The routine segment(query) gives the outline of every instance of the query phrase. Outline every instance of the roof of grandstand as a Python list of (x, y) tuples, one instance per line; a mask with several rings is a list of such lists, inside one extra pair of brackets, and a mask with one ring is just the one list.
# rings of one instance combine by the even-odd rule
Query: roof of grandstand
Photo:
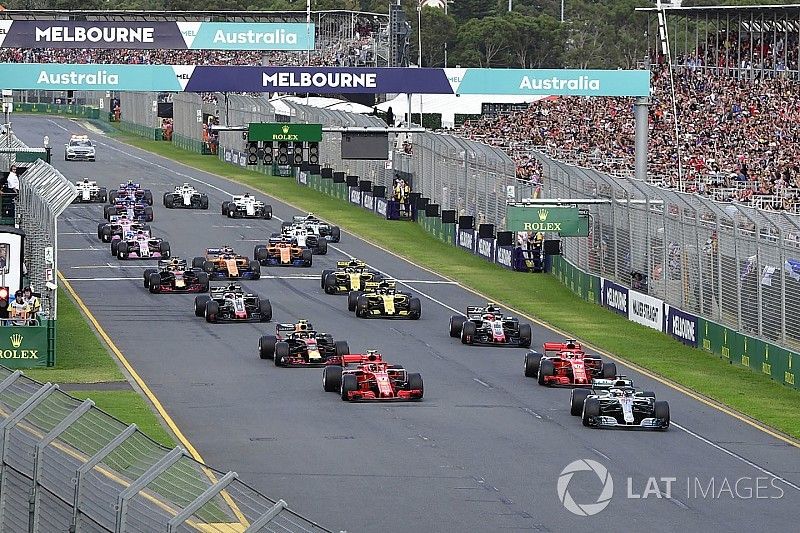
[(691, 12), (700, 13), (717, 13), (721, 14), (744, 13), (751, 13), (783, 11), (800, 10), (800, 4), (778, 4), (774, 5), (737, 5), (715, 6), (663, 6), (662, 8), (652, 7), (639, 7), (635, 8), (636, 11), (651, 12), (656, 12), (662, 10), (676, 14), (680, 13), (691, 14)]
[[(79, 11), (69, 11), (68, 15), (72, 17), (84, 17), (88, 20), (105, 20), (119, 18), (130, 20), (142, 19), (147, 20), (175, 19), (232, 20), (251, 21), (255, 19), (296, 18), (305, 19), (307, 13), (305, 10), (299, 11), (165, 11), (117, 10), (83, 10)], [(17, 10), (7, 9), (0, 12), (0, 18), (9, 19), (63, 19), (65, 15), (64, 10)], [(321, 14), (340, 14), (355, 13), (359, 15), (388, 18), (388, 14), (384, 13), (364, 12), (344, 10), (312, 10), (312, 15)]]

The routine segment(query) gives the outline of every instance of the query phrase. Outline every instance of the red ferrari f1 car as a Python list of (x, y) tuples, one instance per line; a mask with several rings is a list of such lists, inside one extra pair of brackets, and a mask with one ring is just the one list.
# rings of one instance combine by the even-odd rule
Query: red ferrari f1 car
[(368, 350), (366, 354), (355, 354), (342, 356), (342, 366), (326, 366), (323, 371), (323, 384), (325, 392), (339, 392), (343, 401), (413, 401), (423, 399), (423, 381), (420, 373), (409, 373), (400, 365), (391, 365), (383, 360), (382, 356), (374, 350)]
[(586, 354), (579, 343), (571, 338), (563, 342), (546, 342), (543, 346), (543, 354), (532, 350), (525, 355), (525, 377), (536, 377), (540, 385), (549, 386), (574, 387), (592, 387), (592, 381), (597, 378), (610, 379), (615, 377), (617, 372), (615, 363), (603, 363), (599, 357)]

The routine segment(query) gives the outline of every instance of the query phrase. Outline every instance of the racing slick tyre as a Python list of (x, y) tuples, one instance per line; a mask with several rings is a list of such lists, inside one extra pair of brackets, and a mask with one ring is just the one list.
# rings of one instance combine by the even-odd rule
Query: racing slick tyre
[(209, 209), (209, 200), (207, 195), (205, 194), (201, 194), (200, 201), (200, 209), (205, 210)]
[(209, 299), (205, 304), (204, 315), (206, 322), (213, 323), (217, 321), (219, 310), (219, 306), (218, 302)]
[(120, 242), (119, 240), (113, 240), (115, 241), (111, 241), (110, 248), (112, 256), (117, 256), (118, 250), (118, 246)]
[(159, 272), (155, 272), (150, 274), (148, 283), (149, 285), (149, 291), (154, 294), (159, 293), (161, 288), (161, 278)]
[(330, 241), (336, 243), (340, 242), (340, 228), (337, 226), (331, 226), (331, 228)]
[(320, 238), (317, 245), (316, 252), (319, 255), (326, 255), (328, 251), (328, 242), (325, 238)]
[(352, 312), (356, 310), (357, 303), (359, 298), (363, 293), (360, 291), (350, 291), (348, 294), (348, 311)]
[(413, 320), (418, 320), (421, 316), (421, 303), (419, 299), (414, 297), (409, 300), (410, 318)]
[(111, 242), (112, 238), (112, 230), (110, 226), (104, 225), (100, 233), (100, 237), (103, 242)]
[(169, 242), (165, 241), (161, 241), (159, 244), (159, 253), (161, 254), (162, 258), (169, 258), (171, 253), (170, 245)]
[(325, 293), (330, 294), (336, 294), (337, 290), (336, 285), (336, 276), (331, 270), (327, 270), (323, 272), (323, 281), (322, 283)]
[(598, 399), (594, 398), (587, 398), (583, 404), (582, 415), (582, 424), (587, 427), (591, 427), (591, 418), (595, 417), (600, 416), (600, 403)]
[(106, 223), (98, 223), (97, 230), (97, 238), (103, 240), (103, 230)]
[(537, 377), (542, 356), (543, 355), (533, 351), (531, 351), (525, 354), (525, 369), (524, 373), (525, 377), (533, 378)]
[(272, 218), (272, 206), (270, 205), (265, 205), (263, 218), (267, 220), (271, 220)]
[(342, 366), (326, 366), (323, 370), (323, 387), (325, 392), (336, 392), (341, 389), (342, 381)]
[(211, 300), (210, 296), (206, 295), (200, 295), (195, 297), (195, 316), (199, 317), (203, 317), (204, 315), (206, 303)]
[(223, 201), (221, 205), (221, 214), (224, 215), (228, 215), (229, 209), (230, 201)]
[(602, 368), (602, 377), (605, 379), (612, 379), (617, 376), (617, 371), (615, 363), (603, 363)]
[(104, 187), (100, 187), (97, 194), (97, 201), (100, 202), (104, 203), (107, 201), (108, 195), (107, 189)]
[(321, 274), (320, 283), (321, 281), (321, 288), (324, 289), (326, 288), (326, 279), (328, 275), (329, 274), (333, 272), (333, 270), (329, 269), (324, 269)]
[(350, 352), (348, 343), (345, 341), (334, 341), (335, 354), (338, 358), (344, 355), (348, 355)]
[(531, 346), (532, 338), (532, 333), (530, 324), (520, 324), (519, 328), (520, 346), (528, 348)]
[(572, 389), (571, 393), (570, 402), (570, 414), (573, 416), (580, 416), (583, 411), (584, 403), (591, 391), (587, 389)]
[(669, 425), (670, 419), (670, 413), (669, 406), (668, 402), (664, 401), (656, 401), (654, 404), (654, 409), (653, 413), (655, 418), (663, 420), (661, 429), (666, 430)]
[(150, 225), (148, 224), (142, 224), (141, 227), (142, 231), (149, 232), (151, 232), (152, 231)]
[(464, 321), (461, 332), (461, 342), (468, 345), (474, 343), (474, 337), (477, 331), (477, 327), (475, 323), (471, 321)]
[(406, 385), (407, 390), (417, 390), (417, 389), (421, 391), (419, 398), (422, 398), (424, 393), (424, 387), (423, 380), (420, 373), (408, 373), (408, 381)]
[(149, 222), (153, 221), (154, 219), (154, 213), (152, 205), (146, 205), (144, 209), (145, 220)]
[(144, 191), (144, 198), (145, 204), (146, 202), (148, 206), (152, 206), (153, 204), (153, 198), (152, 191), (148, 189)]
[(113, 189), (108, 193), (107, 200), (109, 204), (113, 204), (116, 196), (117, 194), (117, 190)]
[(651, 391), (643, 391), (641, 394), (642, 397), (647, 397), (655, 399), (656, 397), (655, 393)]
[(260, 279), (261, 271), (261, 266), (259, 262), (257, 261), (250, 261), (249, 264), (249, 270), (253, 272), (253, 279), (255, 280)]
[(196, 268), (203, 269), (205, 262), (206, 261), (204, 257), (194, 257), (192, 261), (192, 268), (194, 269)]
[(273, 359), (275, 366), (282, 366), (283, 360), (284, 357), (288, 357), (290, 353), (289, 344), (283, 341), (275, 342), (274, 350), (274, 354)]
[(307, 267), (311, 267), (313, 263), (313, 260), (312, 251), (307, 249), (303, 249), (301, 253), (301, 259), (304, 261), (303, 266)]
[(460, 338), (462, 328), (465, 321), (465, 317), (458, 315), (453, 315), (450, 319), (450, 324), (449, 333), (450, 337), (455, 338)]
[(269, 322), (272, 318), (272, 310), (271, 303), (268, 299), (260, 298), (259, 301), (259, 308), (261, 319), (260, 317), (261, 322)]
[(210, 274), (214, 272), (214, 264), (212, 261), (204, 260), (203, 265), (203, 269), (206, 273)]
[(341, 379), (341, 397), (343, 401), (349, 401), (349, 393), (358, 390), (358, 384), (357, 377), (353, 374), (344, 374)]
[(143, 275), (143, 284), (144, 288), (149, 288), (150, 284), (150, 275), (154, 273), (158, 273), (156, 269), (149, 268), (144, 270)]
[(356, 303), (355, 313), (357, 317), (361, 318), (365, 318), (369, 316), (369, 308), (368, 299), (366, 295), (362, 294), (358, 296)]
[(165, 193), (164, 195), (163, 202), (165, 207), (168, 208), (173, 208), (174, 204), (174, 196), (171, 194)]
[(112, 214), (116, 214), (116, 206), (114, 205), (108, 205), (104, 207), (104, 217), (107, 221)]
[(208, 292), (209, 288), (209, 275), (205, 272), (197, 272), (197, 281), (200, 286), (201, 284), (201, 292)]
[(262, 335), (259, 340), (259, 356), (261, 360), (268, 359), (273, 359), (275, 352), (275, 346), (277, 342), (277, 338), (273, 335)]
[(253, 257), (257, 262), (266, 261), (268, 257), (267, 249), (265, 245), (256, 245), (254, 248)]
[(127, 259), (129, 254), (128, 246), (128, 242), (117, 242), (117, 251), (116, 258), (122, 260)]
[(538, 372), (538, 383), (543, 386), (547, 385), (545, 378), (549, 376), (555, 375), (555, 368), (553, 362), (547, 359), (540, 361)]

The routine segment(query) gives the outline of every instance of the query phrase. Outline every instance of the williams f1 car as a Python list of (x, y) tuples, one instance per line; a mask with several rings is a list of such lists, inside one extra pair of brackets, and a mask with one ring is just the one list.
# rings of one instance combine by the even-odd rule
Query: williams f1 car
[(615, 363), (603, 363), (599, 357), (589, 355), (584, 352), (581, 345), (573, 339), (569, 339), (564, 342), (546, 342), (543, 346), (543, 354), (532, 350), (525, 355), (524, 373), (526, 377), (536, 377), (539, 384), (546, 386), (577, 387), (592, 387), (594, 379), (613, 379), (617, 372)]
[(608, 387), (600, 389), (574, 389), (571, 394), (570, 401), (570, 413), (574, 416), (581, 416), (583, 425), (589, 427), (665, 430), (669, 428), (670, 420), (670, 413), (668, 401), (657, 401), (654, 392), (641, 391), (633, 387), (630, 380), (617, 380)]
[(170, 257), (170, 246), (168, 242), (160, 238), (155, 238), (149, 235), (149, 232), (140, 231), (127, 235), (118, 241), (111, 242), (116, 245), (116, 256), (118, 260), (133, 259), (165, 259)]
[(73, 201), (73, 203), (105, 203), (108, 197), (108, 193), (106, 188), (97, 185), (96, 181), (90, 181), (87, 177), (82, 180), (75, 183), (78, 195)]
[(264, 335), (259, 338), (259, 355), (261, 359), (273, 359), (275, 366), (292, 367), (322, 367), (328, 365), (342, 365), (342, 356), (349, 354), (349, 347), (346, 341), (335, 341), (330, 334), (317, 332), (306, 320), (301, 320), (294, 324), (277, 324), (276, 329), (276, 335)]
[(199, 295), (195, 297), (195, 316), (204, 317), (208, 323), (226, 322), (269, 322), (272, 317), (272, 310), (270, 301), (255, 294), (245, 292), (239, 284), (231, 284), (224, 286), (210, 287), (210, 295)]
[(296, 241), (299, 246), (307, 248), (317, 255), (326, 255), (328, 250), (328, 241), (324, 238), (320, 237), (312, 232), (303, 224), (294, 224), (282, 227), (282, 234), (272, 234), (272, 238), (283, 237)]
[(291, 221), (282, 222), (282, 228), (296, 224), (303, 224), (315, 235), (321, 238), (325, 238), (327, 241), (336, 243), (340, 242), (341, 232), (339, 226), (333, 226), (319, 219), (311, 212), (306, 215), (294, 216)]
[(220, 248), (206, 248), (206, 257), (195, 257), (192, 262), (192, 267), (202, 269), (207, 272), (212, 280), (225, 280), (250, 279), (255, 280), (260, 279), (261, 273), (261, 268), (258, 261), (252, 260), (245, 256), (236, 253), (232, 247), (228, 246), (224, 246)]
[(184, 182), (181, 186), (176, 186), (174, 191), (164, 193), (163, 198), (163, 203), (166, 208), (208, 209), (209, 205), (209, 200), (207, 195), (198, 191), (192, 186)]
[(524, 347), (530, 347), (532, 338), (531, 324), (521, 324), (517, 318), (509, 316), (504, 316), (502, 309), (490, 303), (485, 307), (469, 306), (465, 317), (460, 315), (455, 315), (450, 318), (450, 325), (449, 332), (451, 337), (460, 338), (463, 344), (474, 345)]
[(267, 245), (256, 245), (254, 248), (254, 257), (259, 264), (266, 266), (293, 266), (308, 267), (312, 266), (313, 258), (311, 250), (299, 246), (296, 241), (281, 237), (271, 237)]
[(233, 196), (232, 200), (222, 202), (221, 207), (222, 214), (231, 218), (253, 218), (272, 219), (272, 206), (264, 203), (263, 201), (257, 200), (248, 193), (244, 193), (246, 194)]
[(324, 269), (321, 275), (321, 286), (327, 294), (343, 294), (353, 291), (364, 291), (367, 282), (379, 282), (382, 278), (379, 273), (369, 270), (364, 262), (356, 260), (348, 261), (337, 261), (336, 270)]
[(190, 293), (207, 292), (209, 288), (209, 278), (207, 273), (198, 269), (189, 269), (185, 259), (174, 258), (165, 260), (159, 260), (158, 269), (145, 269), (143, 276), (143, 286), (152, 293)]
[(385, 361), (380, 354), (373, 350), (369, 350), (366, 354), (350, 355), (342, 356), (342, 366), (326, 366), (323, 371), (323, 387), (326, 392), (338, 392), (343, 401), (413, 401), (422, 399), (424, 392), (423, 380), (419, 373), (409, 373), (400, 365), (391, 365)]
[(353, 309), (357, 317), (364, 318), (397, 318), (417, 320), (421, 317), (421, 301), (409, 293), (397, 291), (395, 281), (382, 281), (380, 282), (367, 282), (364, 291), (354, 291), (348, 294), (348, 309), (355, 303)]

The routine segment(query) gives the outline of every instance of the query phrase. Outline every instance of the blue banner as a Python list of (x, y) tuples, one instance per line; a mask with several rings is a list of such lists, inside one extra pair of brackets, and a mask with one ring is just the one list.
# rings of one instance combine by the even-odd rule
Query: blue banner
[(627, 317), (628, 315), (628, 289), (607, 279), (603, 279), (602, 298), (602, 305), (614, 311)]
[(477, 234), (475, 230), (471, 229), (459, 229), (456, 234), (456, 245), (463, 249), (467, 250), (473, 253), (475, 252), (476, 238)]
[(667, 305), (667, 314), (665, 323), (666, 333), (685, 344), (695, 347), (698, 347), (698, 317), (671, 306)]
[(494, 263), (495, 257), (495, 239), (491, 238), (480, 238), (477, 240), (476, 253), (481, 256)]
[(62, 91), (67, 90), (115, 90), (138, 91), (182, 91), (180, 76), (191, 76), (191, 71), (185, 71), (185, 67), (176, 67), (165, 65), (109, 65), (87, 64), (20, 64), (2, 63), (0, 67), (0, 83), (4, 88), (19, 89), (32, 89)]
[(513, 253), (514, 247), (510, 246), (499, 246), (496, 250), (496, 262), (500, 265), (513, 270)]
[(650, 96), (650, 70), (583, 70), (529, 69), (489, 69), (469, 68), (467, 69), (446, 69), (456, 94), (528, 95), (587, 96)]

